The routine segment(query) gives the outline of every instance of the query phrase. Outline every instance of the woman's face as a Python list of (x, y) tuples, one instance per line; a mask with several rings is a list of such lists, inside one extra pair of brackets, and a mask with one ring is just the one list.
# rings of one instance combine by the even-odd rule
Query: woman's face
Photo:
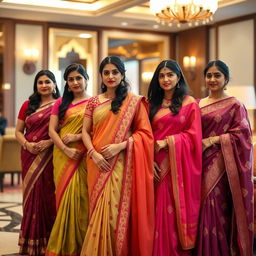
[(116, 88), (120, 83), (123, 78), (123, 76), (115, 65), (109, 63), (105, 65), (101, 74), (102, 78), (102, 81), (104, 85), (106, 85), (107, 88)]
[(205, 80), (206, 86), (210, 91), (214, 92), (218, 91), (223, 90), (226, 84), (226, 80), (224, 74), (220, 71), (219, 70), (216, 66), (213, 66), (209, 68), (205, 76)]
[(174, 89), (179, 80), (179, 78), (175, 72), (174, 72), (170, 69), (166, 67), (165, 67), (161, 69), (159, 73), (158, 79), (160, 87), (165, 91), (170, 91)]
[(55, 89), (56, 86), (54, 82), (46, 75), (43, 75), (39, 77), (37, 81), (37, 89), (38, 93), (42, 96), (48, 96), (52, 94), (54, 89)]
[(76, 93), (80, 93), (85, 91), (86, 89), (87, 84), (87, 80), (85, 79), (83, 75), (82, 75), (77, 71), (73, 71), (68, 74), (67, 81), (70, 92), (71, 90), (74, 94)]

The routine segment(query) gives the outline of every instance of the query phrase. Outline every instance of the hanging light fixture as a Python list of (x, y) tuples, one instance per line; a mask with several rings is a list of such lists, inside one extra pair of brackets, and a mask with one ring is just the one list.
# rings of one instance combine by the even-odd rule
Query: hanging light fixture
[(189, 23), (190, 27), (193, 23), (198, 26), (200, 20), (204, 24), (212, 20), (212, 17), (218, 7), (218, 0), (150, 0), (150, 8), (152, 12), (156, 15), (157, 21), (163, 24), (168, 24), (171, 26), (173, 22), (176, 22), (179, 27), (181, 23)]

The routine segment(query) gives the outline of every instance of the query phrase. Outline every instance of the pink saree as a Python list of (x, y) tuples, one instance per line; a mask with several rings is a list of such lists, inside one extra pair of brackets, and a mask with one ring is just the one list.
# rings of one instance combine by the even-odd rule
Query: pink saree
[(159, 172), (160, 180), (156, 185), (156, 216), (155, 221), (154, 256), (163, 256), (190, 255), (191, 249), (195, 246), (195, 242), (201, 197), (201, 164), (202, 144), (200, 112), (198, 105), (195, 101), (182, 107), (177, 115), (173, 116), (168, 108), (160, 108), (154, 118), (152, 125), (154, 137), (155, 141), (167, 138), (168, 142), (168, 150), (161, 150), (155, 154), (155, 161), (162, 170)]
[(205, 150), (203, 156), (202, 206), (200, 218), (196, 255), (218, 256), (227, 255), (231, 255), (252, 256), (253, 227), (253, 192), (252, 173), (253, 159), (251, 130), (246, 110), (242, 104), (234, 97), (230, 97), (201, 108), (203, 132), (203, 137), (220, 136), (221, 145), (215, 145)]
[[(23, 215), (19, 239), (20, 254), (33, 255), (44, 255), (52, 227), (56, 216), (55, 203), (55, 195), (54, 191), (55, 189), (53, 178), (53, 171), (52, 156), (53, 148), (51, 147), (36, 155), (32, 154), (28, 151), (23, 149), (21, 151), (22, 173), (23, 185)], [(52, 103), (49, 106), (32, 114), (26, 118), (25, 122), (26, 132), (25, 137), (27, 141), (36, 142), (49, 139), (48, 133), (49, 121), (52, 107)]]

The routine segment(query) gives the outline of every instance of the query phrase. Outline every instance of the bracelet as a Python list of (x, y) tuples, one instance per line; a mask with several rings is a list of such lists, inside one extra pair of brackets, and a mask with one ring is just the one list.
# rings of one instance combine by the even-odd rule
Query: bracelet
[(87, 153), (91, 160), (92, 156), (92, 155), (95, 151), (96, 150), (92, 147)]
[(212, 140), (211, 136), (210, 138), (209, 136), (209, 141), (211, 145), (211, 146), (215, 144)]
[(22, 146), (24, 150), (28, 150), (27, 149), (26, 143), (29, 141), (25, 140)]

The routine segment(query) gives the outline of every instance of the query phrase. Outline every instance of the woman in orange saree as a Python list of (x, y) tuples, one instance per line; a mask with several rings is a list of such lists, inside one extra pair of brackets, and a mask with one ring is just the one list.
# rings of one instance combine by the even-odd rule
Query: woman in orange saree
[(58, 100), (54, 106), (50, 121), (49, 133), (54, 142), (53, 162), (54, 168), (54, 178), (56, 189), (56, 200), (57, 216), (48, 243), (46, 255), (70, 255), (79, 256), (87, 227), (88, 211), (88, 196), (86, 178), (87, 180), (87, 174), (85, 162), (85, 158), (86, 150), (83, 144), (81, 135), (84, 113), (88, 98), (86, 91), (88, 76), (83, 66), (79, 64), (72, 64), (66, 68), (64, 75), (66, 83), (62, 99)]
[(195, 255), (202, 256), (213, 256), (232, 255), (249, 256), (253, 255), (253, 186), (252, 179), (253, 157), (252, 137), (251, 130), (245, 107), (235, 97), (230, 97), (224, 92), (229, 80), (229, 69), (225, 63), (219, 60), (209, 62), (205, 69), (204, 73), (206, 85), (209, 90), (209, 96), (200, 100), (199, 105), (201, 109), (203, 134), (203, 145), (204, 149), (203, 156), (202, 204), (196, 251)]
[(21, 153), (23, 188), (23, 215), (19, 239), (20, 254), (33, 255), (44, 255), (46, 249), (47, 243), (56, 215), (53, 175), (52, 154), (53, 150), (52, 145), (53, 143), (48, 134), (48, 129), (51, 111), (56, 98), (59, 98), (59, 92), (57, 87), (55, 78), (53, 73), (48, 70), (42, 70), (36, 74), (34, 82), (34, 93), (30, 96), (28, 100), (24, 102), (19, 112), (16, 130), (16, 137), (18, 141), (22, 146)]
[(81, 255), (100, 256), (119, 256), (132, 255), (147, 256), (152, 254), (154, 223), (153, 178), (153, 138), (144, 99), (128, 92), (128, 84), (125, 77), (125, 70), (123, 62), (116, 56), (105, 57), (100, 66), (100, 72), (102, 79), (102, 94), (90, 99), (86, 109), (83, 128), (83, 140), (88, 150), (87, 160), (89, 201), (89, 223), (82, 250)]
[(197, 103), (192, 97), (187, 95), (187, 86), (182, 72), (177, 62), (172, 60), (167, 60), (161, 62), (158, 66), (149, 85), (148, 97), (150, 112), (150, 116), (155, 142), (155, 165), (156, 187), (155, 193), (156, 209), (154, 247), (153, 256), (167, 256), (190, 255), (195, 244), (201, 197), (201, 182), (202, 164), (201, 166), (202, 143), (200, 111)]

